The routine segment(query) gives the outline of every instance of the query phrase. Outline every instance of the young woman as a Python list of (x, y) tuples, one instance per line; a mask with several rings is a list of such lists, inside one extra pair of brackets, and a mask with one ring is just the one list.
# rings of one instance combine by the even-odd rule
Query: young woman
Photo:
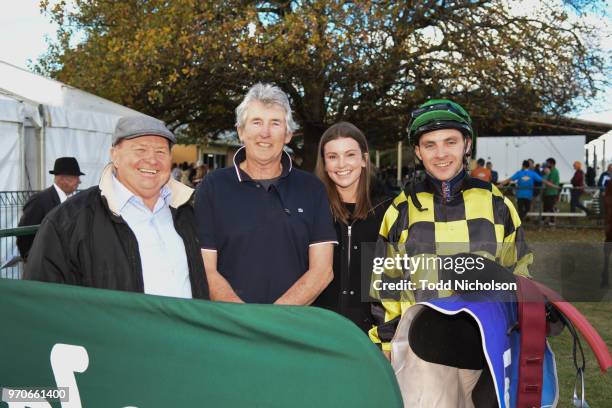
[[(367, 142), (363, 133), (355, 126), (347, 122), (340, 122), (327, 129), (322, 136), (319, 144), (317, 162), (315, 171), (326, 187), (334, 219), (339, 245), (335, 248), (333, 265), (334, 277), (332, 282), (312, 305), (336, 311), (349, 319), (366, 332), (373, 326), (370, 310), (370, 302), (362, 300), (362, 289), (369, 287), (371, 261), (364, 265), (362, 279), (362, 243), (369, 243), (373, 245), (377, 241), (380, 225), (391, 198), (383, 197), (373, 197), (371, 193), (372, 173)], [(363, 293), (367, 299), (368, 293)]]

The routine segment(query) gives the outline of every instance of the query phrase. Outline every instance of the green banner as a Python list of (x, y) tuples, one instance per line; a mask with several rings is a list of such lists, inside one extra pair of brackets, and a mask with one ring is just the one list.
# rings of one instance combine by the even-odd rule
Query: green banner
[[(245, 305), (170, 298), (46, 283), (0, 279), (0, 385), (3, 389), (1, 407), (17, 408), (138, 407), (402, 407), (402, 400), (392, 369), (381, 353), (357, 327), (338, 315), (317, 308), (262, 305)], [(30, 403), (18, 402), (26, 399), (46, 396), (46, 402)]]

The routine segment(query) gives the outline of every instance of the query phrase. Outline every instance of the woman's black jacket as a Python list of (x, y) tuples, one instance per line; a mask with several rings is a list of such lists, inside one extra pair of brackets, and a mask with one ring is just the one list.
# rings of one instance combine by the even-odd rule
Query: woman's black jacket
[[(391, 198), (384, 197), (375, 201), (373, 208), (368, 214), (367, 218), (355, 220), (351, 217), (347, 225), (336, 218), (334, 222), (339, 244), (334, 248), (333, 273), (333, 280), (312, 305), (335, 311), (349, 319), (366, 332), (372, 327), (372, 321), (370, 309), (371, 304), (368, 300), (368, 295), (374, 246), (377, 240), (380, 227), (384, 214), (391, 202)], [(355, 205), (345, 204), (352, 214)], [(362, 260), (362, 254), (366, 259)]]

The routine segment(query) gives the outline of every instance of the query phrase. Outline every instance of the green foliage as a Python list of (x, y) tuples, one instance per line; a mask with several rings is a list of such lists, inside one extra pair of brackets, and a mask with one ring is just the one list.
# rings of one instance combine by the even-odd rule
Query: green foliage
[(467, 107), (479, 132), (518, 126), (528, 134), (530, 128), (525, 119), (538, 114), (564, 114), (574, 109), (578, 101), (592, 97), (598, 88), (595, 79), (603, 70), (603, 59), (593, 42), (594, 30), (579, 20), (571, 21), (563, 7), (551, 0), (542, 3), (537, 11), (524, 16), (512, 13), (506, 0), (452, 1), (243, 1), (205, 2), (193, 0), (123, 0), (75, 0), (71, 7), (62, 0), (41, 2), (43, 10), (60, 25), (58, 40), (38, 63), (38, 70), (70, 84), (163, 119), (173, 127), (182, 127), (194, 138), (211, 136), (234, 125), (233, 111), (246, 89), (256, 81), (274, 81), (289, 93), (302, 130), (307, 168), (315, 159), (316, 142), (326, 127), (339, 120), (350, 120), (363, 129), (374, 146), (385, 147), (404, 136), (410, 110), (430, 97), (450, 97)]

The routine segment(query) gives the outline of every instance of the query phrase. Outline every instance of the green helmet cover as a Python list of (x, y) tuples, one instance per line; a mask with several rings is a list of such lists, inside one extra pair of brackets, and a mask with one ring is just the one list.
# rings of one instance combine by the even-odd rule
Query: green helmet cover
[(442, 129), (456, 129), (460, 131), (467, 137), (473, 137), (473, 130), (471, 126), (471, 118), (465, 109), (460, 105), (450, 100), (444, 99), (432, 99), (419, 106), (420, 107), (411, 113), (411, 121), (409, 127), (409, 141), (416, 146), (421, 135), (430, 131)]

